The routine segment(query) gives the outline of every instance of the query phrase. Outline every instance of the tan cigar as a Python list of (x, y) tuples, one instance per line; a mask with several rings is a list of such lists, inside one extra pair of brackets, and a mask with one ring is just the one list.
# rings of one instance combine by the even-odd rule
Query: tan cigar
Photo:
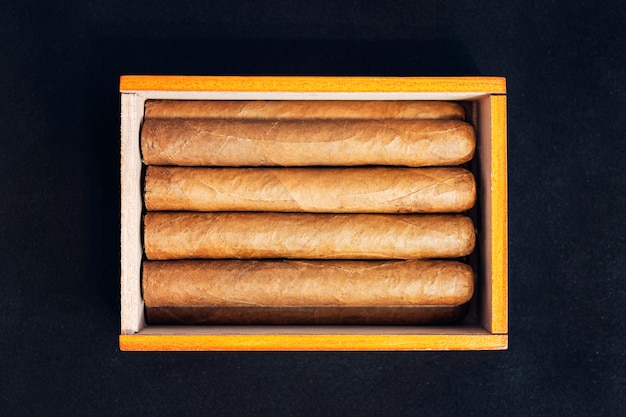
[(472, 252), (475, 242), (474, 227), (471, 218), (461, 215), (417, 214), (339, 214), (226, 212), (208, 213), (165, 212), (147, 212), (144, 217), (144, 247), (147, 258), (151, 260), (233, 258), (302, 258), (341, 259), (382, 259), (453, 258), (467, 255)]
[(399, 307), (249, 307), (146, 307), (146, 320), (151, 324), (208, 325), (320, 325), (326, 324), (361, 325), (428, 325), (449, 324), (457, 322), (467, 314), (468, 304), (458, 306), (421, 306)]
[(473, 295), (474, 277), (471, 266), (455, 261), (431, 261), (419, 260), (397, 261), (336, 261), (224, 260), (194, 261), (179, 261), (143, 262), (142, 288), (145, 305), (151, 307), (360, 307), (456, 306), (468, 302)]
[(461, 212), (469, 209), (475, 204), (476, 188), (473, 174), (462, 168), (407, 168), (393, 167), (339, 168), (199, 168), (149, 166), (146, 171), (145, 188), (145, 205), (148, 210), (159, 211), (268, 211), (291, 212), (372, 213), (432, 213)]
[(175, 100), (148, 100), (145, 105), (145, 118), (242, 118), (282, 120), (287, 119), (383, 119), (387, 118), (398, 119), (464, 119), (464, 108), (457, 103), (438, 101), (335, 101), (299, 100), (287, 101), (283, 100), (269, 101), (257, 100), (253, 101), (205, 100), (181, 101)]
[(320, 166), (391, 165), (418, 166), (446, 166), (463, 164), (473, 157), (476, 142), (473, 128), (467, 123), (457, 120), (318, 120), (289, 120), (279, 121), (219, 119), (146, 119), (141, 132), (141, 147), (144, 164), (149, 165), (210, 166)]

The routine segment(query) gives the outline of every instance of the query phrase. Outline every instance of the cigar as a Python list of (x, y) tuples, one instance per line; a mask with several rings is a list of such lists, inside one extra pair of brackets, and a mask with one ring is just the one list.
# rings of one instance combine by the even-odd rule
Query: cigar
[(253, 101), (205, 100), (148, 100), (145, 105), (145, 118), (246, 118), (266, 120), (303, 119), (410, 119), (464, 119), (464, 108), (457, 103), (438, 101), (330, 101), (301, 100), (286, 101), (282, 100), (272, 101), (257, 100)]
[(437, 325), (457, 323), (466, 315), (469, 303), (459, 306), (362, 307), (205, 307), (146, 307), (146, 319), (149, 324), (194, 325), (328, 325), (332, 324), (353, 325)]
[(147, 212), (144, 217), (144, 245), (146, 257), (151, 260), (233, 258), (382, 259), (453, 258), (465, 256), (472, 252), (475, 244), (475, 234), (472, 220), (466, 216), (455, 214), (340, 214), (227, 212), (205, 213), (175, 212)]
[(476, 195), (476, 188), (473, 174), (462, 168), (416, 168), (386, 167), (330, 168), (198, 168), (150, 166), (146, 169), (145, 184), (145, 204), (148, 211), (266, 211), (289, 212), (372, 213), (440, 213), (465, 211), (474, 206)]
[(148, 261), (143, 263), (142, 289), (145, 305), (149, 307), (255, 307), (290, 308), (351, 307), (457, 306), (468, 302), (472, 296), (474, 287), (474, 275), (470, 266), (460, 262), (446, 260), (368, 261), (236, 260), (218, 260), (204, 261), (192, 260), (188, 261)]
[(473, 157), (476, 142), (473, 128), (461, 120), (293, 120), (271, 121), (247, 119), (145, 119), (141, 133), (141, 148), (143, 160), (146, 165), (208, 166), (324, 166), (391, 165), (414, 166), (447, 166), (464, 164)]

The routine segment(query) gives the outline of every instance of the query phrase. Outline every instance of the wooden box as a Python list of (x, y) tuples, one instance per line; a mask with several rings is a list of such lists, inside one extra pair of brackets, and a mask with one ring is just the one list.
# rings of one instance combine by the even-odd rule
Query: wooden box
[[(225, 77), (183, 76), (122, 76), (120, 81), (121, 103), (121, 333), (119, 343), (121, 349), (131, 351), (154, 350), (500, 350), (508, 347), (507, 320), (507, 178), (506, 155), (506, 87), (504, 77), (426, 77), (404, 78), (354, 77)], [(477, 178), (479, 199), (476, 216), (478, 247), (475, 261), (477, 273), (476, 289), (468, 317), (460, 324), (448, 326), (163, 326), (145, 325), (140, 280), (140, 269), (143, 253), (141, 233), (142, 203), (142, 166), (139, 137), (144, 111), (144, 102), (148, 99), (165, 99), (320, 100), (442, 100), (463, 102), (468, 112), (467, 120), (475, 126), (478, 144), (473, 169)]]

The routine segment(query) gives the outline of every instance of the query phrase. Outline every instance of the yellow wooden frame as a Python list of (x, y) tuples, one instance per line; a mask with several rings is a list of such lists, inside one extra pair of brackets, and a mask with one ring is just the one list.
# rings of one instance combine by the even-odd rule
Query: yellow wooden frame
[[(361, 77), (152, 76), (130, 75), (120, 77), (120, 88), (122, 104), (121, 149), (121, 245), (121, 299), (122, 319), (119, 345), (122, 350), (439, 350), (499, 350), (508, 348), (507, 177), (506, 140), (506, 79), (499, 77)], [(141, 161), (139, 149), (139, 133), (145, 100), (152, 98), (193, 99), (383, 99), (463, 100), (471, 101), (477, 110), (474, 121), (477, 125), (479, 144), (477, 154), (480, 159), (480, 204), (484, 229), (478, 231), (482, 253), (479, 293), (479, 323), (465, 326), (329, 326), (146, 326), (143, 317), (143, 302), (141, 298), (139, 269), (142, 255), (140, 224), (142, 205), (140, 189)]]

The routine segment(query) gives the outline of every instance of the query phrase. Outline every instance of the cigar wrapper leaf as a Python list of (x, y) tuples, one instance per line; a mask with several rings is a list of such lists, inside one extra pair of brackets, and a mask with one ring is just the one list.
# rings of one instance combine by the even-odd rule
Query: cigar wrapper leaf
[(366, 101), (288, 100), (267, 101), (259, 100), (250, 101), (214, 100), (148, 100), (145, 105), (145, 118), (245, 118), (265, 120), (304, 119), (420, 119), (464, 119), (464, 108), (458, 103), (438, 101)]
[(468, 302), (472, 296), (474, 287), (474, 276), (471, 267), (464, 263), (448, 260), (367, 261), (347, 260), (321, 261), (317, 260), (229, 260), (145, 261), (143, 265), (143, 297), (147, 307), (270, 307), (293, 308), (344, 307), (401, 307), (424, 306), (457, 306)]
[(339, 214), (226, 212), (208, 213), (174, 212), (147, 212), (144, 217), (144, 247), (147, 259), (153, 260), (234, 258), (377, 259), (457, 258), (468, 255), (473, 251), (475, 243), (475, 232), (473, 222), (469, 217), (456, 214)]
[(218, 307), (146, 307), (146, 319), (151, 324), (196, 325), (322, 325), (326, 324), (359, 325), (433, 325), (452, 324), (458, 322), (466, 315), (469, 303), (459, 306), (451, 306), (369, 307)]
[(469, 161), (473, 156), (476, 144), (474, 130), (469, 124), (458, 120), (296, 120), (277, 121), (220, 119), (146, 119), (141, 130), (141, 148), (143, 160), (146, 165), (208, 166), (348, 166), (371, 165), (428, 166), (444, 166), (459, 165)]
[(462, 168), (404, 168), (400, 167), (316, 168), (202, 168), (149, 166), (146, 171), (145, 190), (145, 204), (147, 209), (153, 211), (264, 211), (289, 212), (364, 213), (448, 213), (465, 211), (474, 206), (476, 197), (476, 186), (473, 174)]

